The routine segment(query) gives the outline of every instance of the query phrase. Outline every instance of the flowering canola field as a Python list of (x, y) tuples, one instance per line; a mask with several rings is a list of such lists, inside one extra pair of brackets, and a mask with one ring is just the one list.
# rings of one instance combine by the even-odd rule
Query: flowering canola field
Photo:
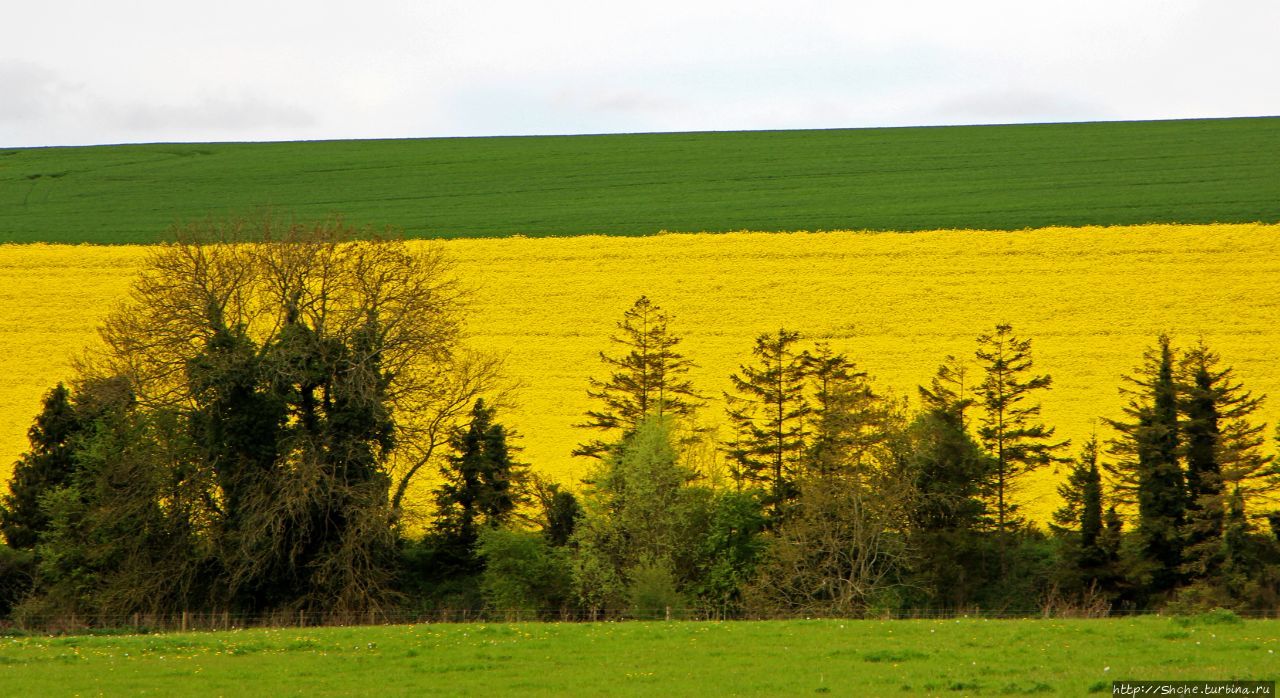
[[(1186, 345), (1202, 337), (1220, 352), (1249, 388), (1280, 396), (1280, 225), (1141, 226), (982, 231), (671, 234), (637, 238), (601, 236), (456, 240), (440, 243), (457, 261), (459, 277), (476, 289), (468, 328), (473, 346), (507, 353), (508, 374), (524, 383), (518, 405), (502, 418), (523, 434), (523, 459), (554, 479), (577, 481), (589, 464), (568, 454), (587, 435), (572, 426), (591, 405), (584, 394), (589, 375), (604, 376), (597, 357), (618, 319), (642, 293), (673, 315), (672, 330), (684, 337), (683, 351), (699, 365), (691, 374), (700, 392), (717, 398), (729, 387), (727, 375), (749, 360), (754, 336), (783, 326), (847, 352), (874, 376), (882, 390), (913, 395), (946, 354), (971, 357), (976, 335), (1004, 321), (1032, 340), (1038, 370), (1052, 374), (1055, 386), (1043, 398), (1044, 419), (1077, 443), (1088, 437), (1100, 416), (1120, 416), (1119, 376), (1133, 368), (1156, 334), (1165, 330)], [(127, 291), (146, 246), (0, 245), (0, 476), (7, 477), (10, 465), (26, 445), (25, 433), (47, 388), (70, 375), (69, 360), (93, 339), (95, 326)], [(1043, 517), (1056, 506), (1053, 474), (1045, 474), (1027, 490), (1029, 514)], [(719, 421), (722, 407), (714, 400), (704, 412), (709, 423)], [(1262, 417), (1275, 424), (1280, 405), (1267, 402)]]

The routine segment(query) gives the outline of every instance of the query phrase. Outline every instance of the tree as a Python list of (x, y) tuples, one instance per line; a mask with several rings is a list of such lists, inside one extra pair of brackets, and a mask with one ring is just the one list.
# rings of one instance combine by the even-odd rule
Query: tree
[(868, 373), (857, 369), (856, 365), (843, 354), (834, 353), (826, 343), (819, 343), (814, 352), (805, 352), (802, 359), (811, 382), (813, 395), (810, 434), (806, 458), (807, 467), (820, 473), (829, 473), (839, 470), (856, 470), (874, 448), (885, 443), (890, 435), (890, 424), (896, 415), (892, 404), (873, 389)]
[[(610, 337), (611, 342), (622, 347), (624, 354), (615, 357), (600, 351), (600, 360), (611, 372), (607, 380), (589, 379), (588, 395), (602, 404), (601, 409), (587, 411), (588, 421), (577, 426), (625, 435), (635, 430), (639, 423), (649, 415), (688, 417), (701, 405), (702, 399), (695, 391), (686, 373), (694, 364), (675, 349), (682, 339), (668, 331), (669, 316), (645, 296), (641, 296), (617, 324), (617, 334)], [(605, 441), (595, 440), (578, 447), (573, 454), (600, 457), (608, 447)]]
[(740, 482), (768, 485), (766, 502), (776, 519), (796, 493), (796, 479), (800, 472), (803, 458), (808, 446), (805, 427), (811, 408), (805, 394), (808, 371), (805, 356), (794, 348), (801, 334), (780, 329), (776, 334), (764, 333), (757, 338), (753, 352), (759, 362), (756, 366), (742, 366), (739, 373), (730, 376), (736, 395), (725, 393), (728, 418), (735, 432), (734, 438), (726, 443), (729, 458), (736, 464), (736, 477)]
[(574, 494), (563, 488), (557, 483), (549, 483), (536, 476), (531, 476), (533, 491), (542, 509), (541, 526), (548, 543), (555, 547), (562, 547), (568, 544), (583, 513), (582, 508)]
[(1051, 387), (1052, 381), (1049, 375), (1028, 375), (1033, 365), (1030, 340), (1017, 338), (1009, 324), (998, 324), (994, 333), (979, 335), (976, 355), (984, 372), (984, 379), (976, 390), (978, 397), (977, 403), (983, 411), (978, 432), (984, 446), (992, 455), (994, 469), (988, 485), (996, 504), (996, 530), (1002, 534), (1006, 533), (1008, 524), (1016, 521), (1017, 505), (1011, 501), (1017, 485), (1029, 473), (1060, 459), (1055, 455), (1068, 441), (1053, 442), (1054, 429), (1036, 421), (1040, 414), (1040, 405), (1025, 403), (1037, 392)]
[(74, 469), (72, 440), (81, 430), (81, 424), (70, 398), (70, 391), (60, 383), (45, 395), (41, 411), (28, 431), (30, 450), (15, 464), (9, 485), (10, 493), (0, 500), (0, 529), (11, 547), (26, 550), (34, 548), (41, 532), (47, 529), (49, 524), (48, 515), (39, 507), (39, 499), (44, 493), (69, 484)]
[(1235, 381), (1231, 367), (1221, 367), (1221, 358), (1202, 341), (1183, 355), (1178, 373), (1186, 470), (1187, 501), (1184, 574), (1194, 577), (1214, 577), (1225, 562), (1224, 524), (1233, 500), (1237, 498), (1242, 512), (1245, 505), (1244, 494), (1266, 494), (1274, 490), (1274, 483), (1269, 481), (1273, 470), (1272, 457), (1261, 454), (1264, 426), (1250, 424), (1249, 417), (1262, 405), (1263, 397), (1255, 397)]
[(689, 485), (695, 474), (681, 466), (673, 435), (672, 416), (647, 418), (587, 477), (583, 501), (583, 513), (571, 540), (577, 551), (574, 560), (574, 580), (581, 602), (592, 612), (621, 609), (633, 599), (633, 584), (652, 582), (662, 589), (664, 578), (681, 589), (690, 585), (697, 567), (698, 542), (703, 533), (700, 494)]
[(1177, 391), (1174, 375), (1175, 354), (1168, 335), (1160, 335), (1156, 347), (1145, 352), (1143, 365), (1133, 375), (1124, 377), (1129, 386), (1121, 389), (1130, 399), (1124, 411), (1129, 420), (1106, 420), (1120, 434), (1110, 442), (1111, 452), (1120, 458), (1112, 468), (1116, 490), (1130, 501), (1136, 500), (1138, 511), (1137, 533), (1146, 588), (1153, 593), (1164, 593), (1178, 584), (1183, 550), (1182, 528), (1186, 512), (1186, 495), (1183, 471), (1179, 462), (1180, 442)]
[[(165, 456), (209, 509), (195, 535), (200, 542), (216, 541), (217, 561), (231, 606), (254, 611), (292, 606), (340, 614), (379, 608), (394, 598), (390, 579), (402, 494), (435, 452), (435, 443), (422, 445), (416, 425), (426, 424), (434, 439), (454, 426), (458, 400), (483, 387), (491, 374), (483, 370), (459, 378), (454, 370), (466, 353), (459, 344), (463, 296), (439, 248), (416, 248), (332, 221), (312, 225), (264, 220), (198, 224), (180, 231), (177, 242), (153, 250), (126, 304), (108, 318), (101, 332), (104, 348), (79, 367), (82, 376), (123, 379), (135, 396), (141, 425), (170, 422), (187, 437), (182, 458)], [(156, 503), (166, 511), (169, 499), (158, 493)], [(206, 563), (192, 558), (192, 570)]]
[(908, 428), (907, 457), (917, 499), (912, 511), (912, 522), (920, 531), (971, 530), (976, 528), (986, 509), (981, 499), (981, 484), (987, 479), (990, 461), (967, 431), (966, 412), (974, 403), (966, 394), (964, 365), (949, 355), (938, 369), (928, 388), (918, 387), (923, 408)]
[(449, 548), (462, 560), (473, 560), (475, 545), (483, 529), (498, 528), (508, 523), (514, 511), (526, 498), (525, 468), (514, 461), (508, 441), (509, 433), (503, 425), (495, 421), (495, 409), (487, 407), (481, 398), (473, 406), (471, 422), (466, 429), (458, 429), (449, 443), (454, 455), (449, 457), (447, 466), (441, 469), (443, 481), (437, 491), (437, 530)]

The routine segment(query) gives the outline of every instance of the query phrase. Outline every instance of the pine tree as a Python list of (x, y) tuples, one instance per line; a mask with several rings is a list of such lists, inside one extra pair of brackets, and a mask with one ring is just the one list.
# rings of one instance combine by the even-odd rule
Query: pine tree
[(978, 404), (983, 410), (978, 434), (985, 447), (994, 459), (994, 471), (986, 486), (995, 500), (997, 532), (1006, 533), (1010, 524), (1018, 521), (1016, 514), (1018, 507), (1012, 500), (1019, 482), (1025, 475), (1060, 459), (1054, 454), (1067, 445), (1067, 441), (1053, 442), (1054, 429), (1036, 421), (1040, 414), (1040, 406), (1023, 404), (1036, 392), (1050, 388), (1052, 381), (1049, 375), (1027, 375), (1033, 366), (1030, 339), (1017, 339), (1009, 324), (999, 324), (994, 333), (979, 335), (976, 355), (984, 371), (984, 380), (977, 388)]
[(739, 373), (730, 376), (737, 395), (725, 394), (728, 417), (736, 436), (726, 444), (729, 457), (735, 464), (735, 476), (740, 482), (764, 484), (769, 490), (766, 501), (777, 517), (796, 493), (796, 481), (808, 443), (805, 427), (811, 408), (805, 395), (807, 371), (804, 355), (795, 349), (801, 334), (780, 329), (776, 334), (764, 333), (757, 338), (753, 353), (760, 362), (754, 366), (742, 366)]
[(1174, 353), (1169, 336), (1161, 335), (1155, 348), (1144, 353), (1144, 364), (1135, 375), (1124, 378), (1133, 387), (1121, 388), (1130, 399), (1125, 411), (1129, 421), (1106, 420), (1120, 435), (1110, 442), (1111, 452), (1121, 458), (1111, 469), (1115, 482), (1113, 487), (1130, 501), (1136, 500), (1138, 511), (1137, 535), (1140, 542), (1141, 561), (1149, 573), (1148, 591), (1159, 594), (1172, 589), (1179, 581), (1179, 570), (1183, 560), (1182, 530), (1186, 512), (1186, 495), (1183, 472), (1179, 462), (1180, 438), (1177, 391), (1174, 375)]
[(0, 529), (11, 547), (22, 549), (34, 549), (40, 534), (50, 525), (47, 515), (41, 508), (39, 499), (45, 493), (70, 484), (75, 468), (73, 457), (74, 448), (73, 437), (82, 430), (81, 422), (71, 401), (69, 390), (60, 383), (46, 394), (41, 411), (28, 431), (30, 450), (15, 464), (10, 485), (10, 493), (0, 500)]
[[(607, 380), (589, 378), (588, 396), (603, 404), (602, 409), (587, 411), (588, 421), (575, 426), (618, 433), (623, 436), (635, 430), (640, 421), (649, 416), (690, 416), (701, 404), (703, 398), (696, 393), (686, 373), (694, 364), (675, 349), (682, 340), (668, 330), (669, 316), (645, 296), (641, 296), (617, 324), (617, 333), (609, 339), (622, 348), (623, 354), (615, 357), (600, 351), (600, 361), (612, 372)], [(601, 440), (594, 440), (576, 447), (574, 455), (601, 457), (609, 445)]]
[(1232, 368), (1220, 368), (1221, 358), (1202, 342), (1187, 352), (1180, 363), (1179, 379), (1186, 463), (1187, 509), (1185, 559), (1183, 572), (1194, 577), (1212, 578), (1223, 561), (1224, 523), (1233, 497), (1238, 497), (1243, 510), (1245, 492), (1270, 492), (1271, 486), (1268, 476), (1272, 468), (1272, 458), (1261, 453), (1263, 426), (1250, 424), (1248, 419), (1261, 405), (1263, 398), (1254, 396), (1235, 381)]
[(889, 426), (894, 414), (891, 403), (874, 391), (867, 373), (859, 370), (844, 354), (834, 353), (826, 343), (819, 343), (813, 352), (805, 352), (802, 359), (812, 384), (814, 397), (812, 408), (810, 445), (806, 459), (809, 468), (819, 475), (831, 475), (838, 471), (856, 469), (864, 459), (869, 449), (885, 442), (889, 436)]
[(1073, 463), (1066, 482), (1059, 485), (1058, 492), (1064, 502), (1063, 506), (1053, 513), (1054, 523), (1065, 530), (1079, 530), (1082, 549), (1088, 550), (1095, 547), (1102, 532), (1103, 506), (1101, 473), (1098, 462), (1097, 440), (1095, 436), (1084, 444), (1079, 457)]
[(1095, 591), (1100, 582), (1109, 586), (1111, 576), (1107, 568), (1111, 558), (1106, 547), (1104, 524), (1102, 478), (1098, 460), (1097, 440), (1095, 435), (1083, 445), (1080, 455), (1073, 463), (1066, 482), (1057, 487), (1064, 504), (1053, 515), (1053, 528), (1066, 538), (1062, 559), (1073, 569), (1072, 578), (1082, 592)]
[(990, 462), (966, 430), (966, 413), (974, 401), (966, 393), (966, 369), (954, 356), (948, 356), (931, 381), (930, 387), (918, 386), (923, 409), (908, 429), (911, 440), (909, 451), (917, 500), (912, 517), (916, 527), (922, 531), (968, 530), (975, 527), (984, 514), (980, 486), (987, 476)]
[(475, 402), (469, 427), (456, 431), (449, 443), (454, 452), (441, 472), (444, 481), (436, 493), (438, 509), (436, 527), (445, 540), (446, 546), (464, 560), (471, 560), (481, 527), (499, 527), (508, 521), (516, 508), (524, 499), (524, 468), (513, 460), (508, 442), (509, 433), (504, 426), (494, 421), (494, 409), (485, 405), (482, 399)]

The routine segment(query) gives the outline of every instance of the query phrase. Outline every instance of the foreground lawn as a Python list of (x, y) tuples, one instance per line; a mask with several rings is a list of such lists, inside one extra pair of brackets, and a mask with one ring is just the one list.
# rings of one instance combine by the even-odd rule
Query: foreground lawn
[(837, 695), (1109, 695), (1111, 680), (1276, 679), (1280, 671), (1280, 621), (1251, 621), (1223, 624), (1150, 617), (1100, 620), (792, 621), (704, 623), (490, 624), (255, 630), (193, 634), (0, 638), (0, 686), (7, 695), (783, 695), (826, 693)]
[(1274, 157), (1280, 118), (884, 129), (274, 143), (169, 144), (64, 148), (0, 149), (0, 242), (154, 242), (175, 221), (243, 213), (261, 205), (306, 218), (342, 213), (352, 223), (401, 226), (414, 236), (459, 237), (512, 235), (651, 234), (663, 230), (697, 231), (831, 229), (915, 230), (941, 228), (1011, 229), (1058, 225), (1120, 225), (1150, 223), (1275, 222), (1280, 220), (1280, 160)]

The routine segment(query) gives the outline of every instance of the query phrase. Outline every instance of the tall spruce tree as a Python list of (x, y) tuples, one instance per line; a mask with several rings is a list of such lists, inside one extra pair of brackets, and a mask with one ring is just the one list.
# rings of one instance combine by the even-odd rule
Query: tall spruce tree
[[(623, 350), (616, 356), (600, 351), (600, 360), (611, 373), (606, 381), (590, 377), (588, 395), (602, 404), (601, 409), (587, 411), (588, 420), (576, 426), (610, 432), (623, 436), (633, 431), (642, 420), (649, 416), (689, 417), (702, 403), (703, 398), (695, 392), (687, 373), (694, 364), (676, 350), (681, 339), (669, 330), (669, 316), (645, 296), (640, 296), (617, 324), (617, 332), (609, 339)], [(574, 455), (600, 457), (610, 447), (607, 442), (597, 439), (576, 447)]]
[(1017, 521), (1018, 505), (1012, 500), (1018, 484), (1029, 473), (1061, 459), (1055, 454), (1070, 442), (1053, 442), (1054, 429), (1039, 422), (1040, 405), (1027, 403), (1037, 393), (1052, 386), (1052, 378), (1047, 375), (1032, 375), (1031, 340), (1017, 338), (1010, 324), (998, 324), (993, 333), (979, 335), (976, 355), (985, 376), (977, 388), (977, 403), (982, 411), (978, 435), (993, 459), (993, 471), (986, 485), (995, 505), (996, 530), (1003, 534)]
[(917, 499), (912, 516), (915, 527), (922, 532), (951, 531), (966, 531), (974, 529), (986, 511), (981, 497), (981, 484), (988, 476), (990, 461), (967, 431), (967, 411), (974, 403), (967, 393), (965, 366), (953, 356), (948, 356), (932, 379), (929, 387), (918, 386), (923, 409), (908, 429), (911, 439), (909, 452)]
[(10, 483), (10, 493), (0, 499), (0, 529), (11, 547), (22, 549), (34, 549), (40, 535), (49, 525), (48, 515), (41, 508), (39, 500), (43, 494), (70, 484), (75, 467), (73, 460), (73, 438), (83, 427), (70, 398), (70, 392), (61, 382), (45, 395), (41, 410), (28, 432), (30, 448), (15, 465)]
[(482, 527), (499, 527), (506, 523), (525, 498), (525, 468), (513, 459), (508, 439), (510, 434), (503, 425), (495, 421), (495, 410), (481, 399), (475, 402), (470, 423), (465, 429), (458, 429), (449, 443), (454, 452), (441, 470), (443, 481), (436, 493), (437, 507), (436, 526), (448, 550), (463, 563), (474, 562), (474, 548)]
[(808, 468), (818, 475), (830, 475), (841, 470), (848, 471), (858, 468), (871, 449), (889, 439), (889, 424), (894, 414), (893, 404), (874, 391), (868, 374), (860, 369), (844, 354), (835, 353), (826, 343), (819, 343), (813, 352), (805, 352), (802, 359), (810, 379), (813, 394), (809, 451), (806, 459)]
[(1112, 560), (1107, 548), (1106, 533), (1104, 526), (1104, 505), (1102, 475), (1098, 460), (1098, 440), (1094, 435), (1084, 445), (1078, 458), (1074, 460), (1066, 481), (1057, 487), (1064, 505), (1053, 513), (1053, 528), (1068, 539), (1063, 553), (1064, 561), (1073, 568), (1081, 591), (1096, 590), (1099, 581), (1109, 586), (1111, 576), (1107, 568)]
[(780, 328), (776, 333), (764, 333), (757, 337), (753, 353), (759, 362), (752, 366), (742, 365), (739, 372), (729, 376), (736, 394), (725, 393), (728, 418), (734, 430), (734, 438), (726, 443), (729, 457), (734, 464), (735, 478), (741, 483), (765, 485), (767, 489), (766, 501), (776, 518), (796, 494), (796, 481), (808, 444), (805, 426), (812, 409), (805, 395), (808, 372), (804, 354), (796, 350), (801, 334)]
[(1168, 335), (1160, 335), (1156, 347), (1145, 352), (1143, 366), (1125, 379), (1129, 385), (1121, 390), (1130, 400), (1124, 411), (1128, 420), (1105, 420), (1120, 434), (1110, 442), (1111, 452), (1120, 458), (1111, 469), (1116, 490), (1138, 505), (1138, 521), (1136, 531), (1140, 544), (1141, 563), (1146, 569), (1146, 591), (1157, 595), (1169, 591), (1179, 582), (1183, 555), (1183, 525), (1186, 517), (1187, 499), (1183, 471), (1179, 461), (1181, 439), (1178, 409), (1177, 388), (1174, 376), (1175, 353)]
[(1248, 419), (1262, 404), (1263, 396), (1256, 397), (1235, 380), (1233, 369), (1221, 366), (1221, 358), (1202, 341), (1183, 355), (1178, 376), (1183, 419), (1182, 426), (1186, 464), (1187, 509), (1184, 573), (1192, 577), (1212, 577), (1223, 562), (1224, 525), (1233, 493), (1240, 496), (1240, 507), (1244, 507), (1244, 492), (1267, 492), (1271, 490), (1272, 457), (1261, 454), (1264, 426), (1251, 424)]

